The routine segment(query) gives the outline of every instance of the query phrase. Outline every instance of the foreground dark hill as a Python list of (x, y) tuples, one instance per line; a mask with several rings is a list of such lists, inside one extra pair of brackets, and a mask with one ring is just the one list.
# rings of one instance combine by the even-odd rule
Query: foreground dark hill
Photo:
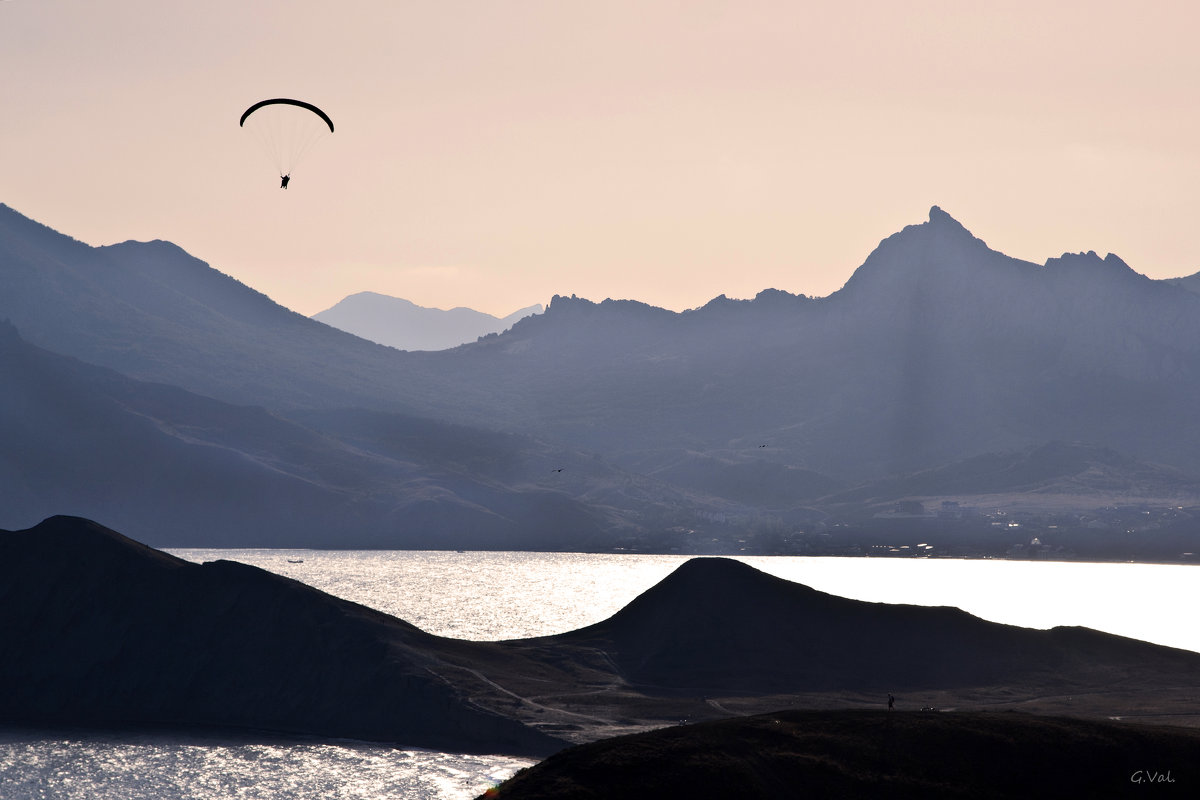
[(1190, 795), (1200, 779), (1200, 731), (1010, 713), (926, 713), (910, 711), (781, 711), (752, 717), (677, 727), (610, 739), (565, 750), (509, 779), (483, 797), (517, 800), (596, 800), (615, 797), (696, 800), (803, 798), (910, 798), (914, 800), (1002, 798), (1097, 798)]
[(482, 709), (427, 668), (438, 640), (404, 622), (253, 567), (225, 561), (197, 565), (151, 549), (86, 520), (58, 516), (26, 531), (0, 533), (0, 686), (0, 719), (9, 724), (184, 727), (209, 726), (386, 741), (453, 750), (544, 753), (558, 748), (550, 737)]
[(601, 649), (614, 661), (627, 681), (650, 692), (684, 690), (712, 694), (807, 692), (873, 690), (882, 694), (898, 686), (907, 691), (1034, 683), (1042, 687), (1093, 684), (1115, 689), (1122, 680), (1139, 680), (1131, 676), (1182, 675), (1200, 681), (1200, 654), (1163, 648), (1082, 628), (1029, 629), (985, 621), (956, 608), (873, 603), (837, 597), (763, 573), (743, 563), (727, 559), (699, 558), (688, 561), (606, 621), (553, 638), (556, 642)]
[(669, 724), (791, 707), (830, 708), (877, 706), (888, 691), (913, 704), (1025, 708), (1101, 717), (1148, 714), (1199, 715), (1200, 655), (1081, 629), (1030, 630), (988, 623), (954, 609), (864, 603), (826, 595), (726, 559), (694, 559), (603, 623), (561, 635), (505, 642), (471, 642), (434, 637), (398, 620), (253, 567), (222, 561), (198, 565), (158, 552), (84, 519), (56, 516), (27, 531), (0, 532), (0, 687), (0, 723), (61, 726), (218, 727), (390, 741), (439, 749), (542, 754), (560, 746)]

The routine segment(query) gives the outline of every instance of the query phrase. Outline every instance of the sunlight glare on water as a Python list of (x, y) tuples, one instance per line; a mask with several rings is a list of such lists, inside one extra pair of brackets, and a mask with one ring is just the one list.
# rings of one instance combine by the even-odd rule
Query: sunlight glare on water
[(1189, 622), (1190, 610), (1200, 603), (1200, 572), (1192, 565), (994, 560), (887, 558), (786, 558), (752, 557), (741, 559), (766, 572), (834, 594), (874, 602), (954, 606), (987, 620), (1032, 628), (1081, 626), (1168, 646), (1200, 651), (1200, 628)]
[[(199, 563), (221, 558), (239, 561), (292, 577), (329, 593), (381, 610), (437, 635), (474, 640), (501, 640), (563, 633), (606, 619), (691, 557), (672, 555), (411, 551), (189, 550), (168, 551)], [(738, 558), (762, 571), (836, 595), (875, 602), (954, 606), (991, 621), (1036, 628), (1079, 625), (1159, 644), (1200, 651), (1200, 628), (1187, 623), (1183, 616), (1200, 602), (1200, 584), (1193, 579), (1196, 567), (1187, 565), (951, 559), (790, 557), (751, 556)]]
[(226, 559), (250, 564), (297, 579), (330, 594), (366, 605), (402, 619), (438, 636), (481, 641), (531, 637), (564, 632), (603, 620), (673, 571), (685, 558), (681, 556), (515, 552), (242, 550), (180, 549), (167, 551), (187, 560), (199, 562)]
[(174, 798), (261, 800), (381, 800), (388, 798), (420, 800), (473, 798), (533, 761), (510, 757), (451, 754), (420, 750), (402, 750), (362, 743), (231, 743), (213, 739), (94, 733), (48, 734), (41, 732), (4, 731), (0, 733), (0, 797), (9, 800), (167, 800)]

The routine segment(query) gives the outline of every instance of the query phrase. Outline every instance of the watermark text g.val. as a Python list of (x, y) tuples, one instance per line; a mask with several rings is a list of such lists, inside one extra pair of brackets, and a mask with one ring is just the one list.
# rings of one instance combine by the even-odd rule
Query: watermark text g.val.
[(1130, 778), (1131, 782), (1136, 784), (1147, 783), (1176, 783), (1169, 769), (1164, 772), (1153, 770), (1138, 770), (1133, 772)]

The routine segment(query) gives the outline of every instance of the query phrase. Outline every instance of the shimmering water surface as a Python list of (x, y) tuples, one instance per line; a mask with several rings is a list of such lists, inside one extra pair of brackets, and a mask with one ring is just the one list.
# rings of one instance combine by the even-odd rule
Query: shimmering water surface
[[(193, 737), (0, 730), (0, 798), (6, 800), (103, 798), (217, 800), (221, 798), (380, 800), (387, 798), (437, 800), (474, 797), (531, 761), (503, 756), (478, 756), (392, 748), (351, 742), (242, 742)], [(565, 632), (608, 617), (687, 560), (687, 556), (381, 551), (218, 550), (170, 550), (191, 561), (236, 560), (292, 577), (329, 593), (379, 609), (439, 635), (478, 640), (499, 640)], [(836, 594), (870, 601), (957, 606), (986, 619), (1030, 627), (1081, 625), (1171, 646), (1200, 651), (1200, 628), (1187, 622), (1188, 610), (1200, 606), (1200, 574), (1191, 566), (915, 559), (748, 557), (740, 559), (766, 572)]]
[(395, 798), (474, 798), (530, 762), (524, 759), (406, 750), (352, 742), (274, 743), (237, 742), (189, 737), (65, 732), (47, 735), (43, 732), (1, 731), (0, 736), (0, 796), (6, 800), (152, 800), (189, 799), (302, 800), (357, 800)]
[[(561, 633), (606, 619), (670, 573), (689, 556), (486, 552), (214, 550), (190, 549), (169, 552), (197, 563), (225, 558), (259, 566), (401, 618), (429, 632), (454, 638), (492, 640)], [(1186, 621), (1186, 610), (1200, 605), (1200, 567), (1190, 565), (900, 558), (744, 557), (738, 559), (763, 571), (837, 595), (876, 602), (956, 606), (988, 620), (1034, 628), (1080, 625), (1165, 645), (1200, 651), (1200, 627)]]

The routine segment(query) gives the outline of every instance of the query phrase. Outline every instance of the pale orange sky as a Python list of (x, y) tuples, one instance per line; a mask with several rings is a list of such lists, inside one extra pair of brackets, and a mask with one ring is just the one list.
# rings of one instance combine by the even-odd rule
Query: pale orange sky
[[(635, 299), (678, 310), (699, 305), (719, 294), (746, 298), (767, 287), (821, 296), (839, 288), (879, 241), (940, 205), (995, 249), (1039, 263), (1068, 251), (1113, 252), (1150, 277), (1174, 277), (1200, 271), (1200, 134), (1198, 12), (1186, 2), (656, 2), (522, 2), (247, 0), (9, 0), (0, 9), (0, 202), (89, 244), (164, 238), (301, 313), (312, 314), (357, 291), (377, 291), (436, 308), (463, 305), (501, 315), (559, 294)], [(236, 121), (256, 99), (296, 96), (325, 108), (338, 128), (305, 160), (283, 192), (272, 164)]]

